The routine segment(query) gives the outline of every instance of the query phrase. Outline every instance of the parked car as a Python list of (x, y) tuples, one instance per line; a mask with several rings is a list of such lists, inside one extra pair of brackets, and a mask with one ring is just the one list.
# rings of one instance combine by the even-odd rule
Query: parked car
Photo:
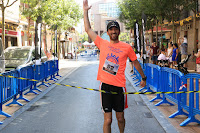
[[(23, 46), (21, 47), (9, 47), (4, 50), (5, 60), (5, 70), (8, 71), (14, 69), (18, 69), (22, 67), (25, 67), (29, 65), (33, 65), (35, 62), (35, 47), (29, 46)], [(47, 61), (47, 57), (44, 52), (44, 50), (41, 50), (41, 61), (43, 62)]]
[(5, 63), (4, 58), (5, 60), (3, 49), (2, 39), (0, 37), (0, 73), (6, 72), (5, 71)]

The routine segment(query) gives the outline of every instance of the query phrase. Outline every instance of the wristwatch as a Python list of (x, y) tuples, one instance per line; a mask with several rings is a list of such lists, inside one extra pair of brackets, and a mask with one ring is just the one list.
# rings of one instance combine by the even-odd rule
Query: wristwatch
[(147, 77), (145, 76), (145, 77), (141, 79), (144, 81), (146, 81)]

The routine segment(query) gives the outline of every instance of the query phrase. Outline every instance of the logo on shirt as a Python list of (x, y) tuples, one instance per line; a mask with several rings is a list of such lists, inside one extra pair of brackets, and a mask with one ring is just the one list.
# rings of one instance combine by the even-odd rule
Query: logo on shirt
[(108, 46), (108, 48), (112, 51), (116, 53), (119, 53), (124, 52), (119, 49), (120, 48), (115, 48), (112, 46)]
[(106, 59), (117, 64), (119, 64), (119, 56), (117, 57), (113, 54), (111, 52), (111, 55), (108, 54)]

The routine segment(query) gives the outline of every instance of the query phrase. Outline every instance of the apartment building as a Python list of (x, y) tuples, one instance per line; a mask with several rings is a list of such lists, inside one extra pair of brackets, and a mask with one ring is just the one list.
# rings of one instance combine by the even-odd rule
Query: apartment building
[(90, 12), (91, 14), (90, 19), (92, 29), (100, 36), (104, 33), (106, 32), (106, 27), (109, 21), (114, 20), (118, 21), (120, 25), (121, 31), (122, 32), (126, 32), (124, 24), (120, 22), (118, 18), (119, 12), (119, 8), (117, 6), (117, 0), (102, 0), (98, 2), (92, 4), (92, 7)]
[[(27, 23), (23, 21), (20, 20), (20, 14), (19, 9), (20, 5), (20, 1), (15, 2), (12, 6), (6, 8), (5, 13), (5, 48), (6, 48), (10, 46), (18, 46), (20, 43), (21, 45), (22, 37), (24, 34), (22, 31), (21, 33), (22, 27), (21, 25), (26, 25)], [(2, 13), (0, 10), (0, 37), (2, 34)], [(11, 3), (15, 0), (10, 0), (10, 4)]]

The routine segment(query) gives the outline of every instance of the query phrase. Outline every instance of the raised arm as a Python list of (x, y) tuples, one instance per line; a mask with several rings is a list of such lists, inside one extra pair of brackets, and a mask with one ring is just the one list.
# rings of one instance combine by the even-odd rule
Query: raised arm
[(94, 41), (95, 41), (95, 40), (97, 36), (97, 35), (91, 28), (88, 15), (88, 10), (91, 9), (91, 6), (88, 6), (88, 0), (83, 0), (83, 4), (84, 16), (84, 22), (85, 30), (90, 38)]

